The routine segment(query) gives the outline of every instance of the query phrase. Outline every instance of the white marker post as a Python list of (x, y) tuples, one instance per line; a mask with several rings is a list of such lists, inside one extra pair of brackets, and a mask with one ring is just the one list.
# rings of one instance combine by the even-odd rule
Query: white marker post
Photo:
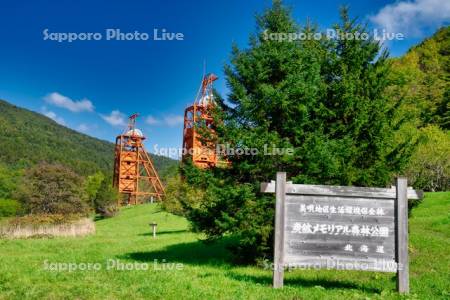
[(156, 238), (156, 235), (157, 223), (153, 222), (151, 223), (150, 224), (151, 228), (152, 226), (152, 232), (153, 238)]

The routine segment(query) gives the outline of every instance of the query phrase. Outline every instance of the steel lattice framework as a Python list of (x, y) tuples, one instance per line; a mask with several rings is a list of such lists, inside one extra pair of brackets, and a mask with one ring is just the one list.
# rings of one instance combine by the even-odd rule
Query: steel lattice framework
[(116, 138), (114, 172), (113, 183), (120, 193), (126, 195), (125, 204), (136, 204), (141, 203), (149, 197), (155, 197), (160, 201), (164, 195), (164, 188), (151, 159), (146, 150), (143, 143), (145, 137), (140, 130), (135, 128), (136, 119), (138, 115), (134, 113), (129, 119), (127, 130)]
[[(213, 120), (211, 113), (215, 105), (213, 94), (213, 82), (219, 78), (213, 74), (208, 74), (203, 77), (202, 83), (194, 104), (186, 108), (184, 115), (183, 144), (183, 161), (191, 159), (194, 165), (200, 168), (205, 168), (216, 167), (218, 160), (215, 143), (211, 137), (215, 137), (215, 132), (213, 128)], [(200, 134), (200, 128), (207, 131), (210, 137), (209, 140)]]

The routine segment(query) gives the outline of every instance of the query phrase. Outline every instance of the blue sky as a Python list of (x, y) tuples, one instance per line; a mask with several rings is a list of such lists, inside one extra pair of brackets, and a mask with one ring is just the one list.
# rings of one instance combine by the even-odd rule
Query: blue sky
[[(127, 115), (137, 112), (142, 116), (138, 119), (138, 126), (148, 138), (147, 149), (155, 153), (155, 143), (159, 147), (180, 147), (182, 136), (182, 115), (185, 107), (194, 100), (203, 73), (203, 62), (207, 61), (207, 71), (216, 73), (219, 77), (215, 87), (226, 96), (227, 90), (222, 68), (229, 58), (231, 45), (234, 41), (242, 48), (247, 46), (248, 37), (255, 29), (255, 15), (271, 5), (269, 0), (176, 1), (170, 0), (125, 1), (121, 0), (109, 1), (64, 0), (56, 1), (12, 1), (0, 0), (0, 97), (12, 103), (46, 115), (71, 128), (105, 140), (113, 141), (116, 135), (123, 131)], [(389, 42), (387, 46), (393, 56), (401, 55), (411, 46), (432, 33), (440, 26), (450, 24), (450, 1), (432, 0), (390, 1), (383, 0), (361, 1), (318, 0), (314, 1), (287, 0), (297, 21), (303, 22), (308, 18), (326, 29), (338, 20), (338, 8), (343, 4), (349, 5), (351, 14), (369, 22), (371, 27), (404, 33), (406, 37), (403, 41)], [(82, 32), (102, 33), (102, 40), (63, 42), (44, 40), (44, 29), (49, 33)], [(150, 39), (145, 41), (127, 41), (105, 40), (106, 28), (117, 28), (123, 33), (137, 31), (150, 34)], [(154, 28), (160, 31), (183, 33), (183, 41), (156, 41), (152, 39)]]

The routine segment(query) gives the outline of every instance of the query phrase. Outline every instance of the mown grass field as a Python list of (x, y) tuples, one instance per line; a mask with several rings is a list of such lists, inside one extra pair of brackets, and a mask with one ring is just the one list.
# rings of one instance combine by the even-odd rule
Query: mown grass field
[[(182, 218), (161, 211), (157, 205), (145, 205), (123, 209), (120, 215), (115, 218), (97, 221), (97, 235), (81, 238), (69, 238), (10, 240), (0, 240), (0, 299), (75, 299), (276, 299), (395, 299), (399, 298), (424, 299), (450, 299), (450, 193), (429, 193), (422, 204), (413, 210), (410, 220), (411, 295), (400, 298), (395, 291), (395, 274), (340, 271), (295, 271), (286, 273), (285, 288), (278, 290), (271, 289), (271, 271), (253, 266), (237, 266), (232, 263), (222, 243), (206, 245), (198, 240), (199, 236), (188, 231), (188, 223)], [(101, 265), (101, 270), (62, 272), (45, 270), (45, 260), (49, 263), (97, 263)], [(115, 268), (107, 269), (107, 259), (119, 260), (124, 263), (148, 263), (149, 270), (122, 271)], [(183, 263), (183, 270), (153, 270), (155, 258), (160, 264), (164, 258), (169, 263)], [(151, 237), (149, 224), (152, 220), (157, 222), (159, 233), (155, 240)]]

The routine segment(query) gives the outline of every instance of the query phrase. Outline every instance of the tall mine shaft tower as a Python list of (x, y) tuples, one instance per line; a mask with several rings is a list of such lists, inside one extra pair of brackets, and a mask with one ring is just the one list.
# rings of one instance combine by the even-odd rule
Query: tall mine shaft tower
[(137, 114), (135, 114), (129, 117), (129, 122), (127, 128), (124, 133), (116, 137), (114, 172), (113, 183), (120, 193), (126, 196), (119, 204), (136, 204), (141, 203), (152, 197), (161, 200), (164, 194), (164, 189), (159, 177), (150, 157), (144, 147), (143, 142), (146, 138), (141, 131), (135, 127)]
[[(193, 104), (186, 108), (184, 115), (183, 144), (183, 162), (190, 159), (194, 165), (200, 168), (208, 168), (217, 166), (218, 159), (216, 151), (216, 146), (214, 141), (210, 138), (216, 136), (213, 127), (213, 119), (211, 113), (215, 105), (213, 94), (213, 82), (219, 78), (213, 74), (208, 74), (203, 77), (199, 92)], [(209, 134), (209, 138), (204, 137)]]

